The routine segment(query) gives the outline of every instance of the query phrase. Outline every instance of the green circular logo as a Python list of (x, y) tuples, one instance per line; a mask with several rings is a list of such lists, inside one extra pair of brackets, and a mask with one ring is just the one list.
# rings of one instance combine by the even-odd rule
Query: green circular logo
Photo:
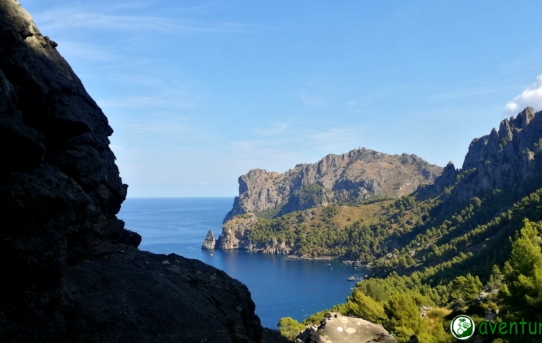
[(454, 318), (450, 324), (450, 328), (452, 335), (456, 338), (460, 340), (465, 340), (469, 338), (474, 334), (475, 330), (475, 324), (473, 320), (469, 316), (463, 315), (459, 315)]

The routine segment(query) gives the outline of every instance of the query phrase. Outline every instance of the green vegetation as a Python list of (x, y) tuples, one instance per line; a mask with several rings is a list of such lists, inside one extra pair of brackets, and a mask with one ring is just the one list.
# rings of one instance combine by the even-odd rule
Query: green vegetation
[[(340, 259), (359, 260), (369, 263), (371, 278), (359, 282), (344, 303), (335, 305), (332, 309), (316, 313), (303, 321), (302, 326), (317, 323), (330, 311), (363, 318), (382, 325), (401, 342), (416, 334), (422, 342), (455, 342), (449, 331), (451, 320), (459, 314), (468, 314), (478, 325), (492, 317), (495, 322), (520, 322), (522, 318), (530, 322), (542, 323), (542, 175), (534, 174), (540, 160), (535, 158), (542, 150), (542, 138), (537, 138), (536, 142), (519, 148), (515, 142), (501, 138), (498, 148), (518, 155), (494, 154), (476, 162), (479, 167), (459, 172), (452, 183), (444, 187), (419, 187), (417, 193), (395, 199), (373, 199), (364, 202), (354, 196), (340, 204), (312, 208), (273, 219), (258, 219), (250, 233), (250, 239), (257, 243), (276, 238), (290, 246), (292, 253), (307, 257), (329, 256)], [(540, 337), (524, 335), (500, 337), (496, 331), (493, 336), (475, 337), (471, 339), (486, 342), (536, 342)], [(307, 201), (320, 200), (326, 195), (317, 186), (303, 190), (298, 195)], [(516, 173), (509, 161), (517, 159), (530, 164), (527, 174)]]
[[(350, 207), (336, 205), (295, 213), (269, 221), (258, 220), (258, 229), (252, 231), (256, 238), (265, 239), (274, 235), (281, 235), (286, 241), (294, 244), (298, 254), (326, 254), (372, 262), (372, 274), (377, 276), (358, 283), (345, 303), (337, 305), (330, 310), (380, 323), (401, 341), (414, 333), (424, 342), (454, 342), (448, 330), (451, 319), (461, 313), (468, 314), (479, 324), (487, 313), (500, 309), (499, 320), (518, 321), (523, 318), (542, 323), (542, 251), (540, 247), (542, 232), (542, 188), (536, 189), (537, 181), (511, 190), (496, 190), (462, 203), (450, 204), (445, 201), (454, 191), (454, 185), (437, 197), (417, 201), (415, 197), (406, 197), (359, 206), (356, 210), (365, 212), (365, 219), (355, 216)], [(321, 311), (304, 321), (305, 326), (320, 321), (327, 311)], [(489, 341), (500, 339), (512, 342), (529, 342), (523, 335), (518, 338), (494, 336)], [(472, 170), (458, 176), (458, 183), (478, 171)], [(433, 307), (423, 319), (419, 313), (422, 306)], [(346, 216), (356, 219), (352, 223), (341, 219)]]
[(284, 317), (286, 318), (281, 318), (279, 322), (277, 324), (277, 328), (280, 330), (281, 334), (291, 340), (295, 340), (295, 337), (301, 332), (305, 330), (305, 325), (301, 324), (295, 320), (290, 317)]

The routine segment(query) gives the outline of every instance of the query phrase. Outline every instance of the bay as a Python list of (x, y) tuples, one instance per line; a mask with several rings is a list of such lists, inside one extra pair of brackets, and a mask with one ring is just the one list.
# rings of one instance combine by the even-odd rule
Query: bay
[(143, 238), (139, 249), (160, 254), (176, 253), (187, 258), (197, 259), (222, 270), (247, 285), (252, 294), (252, 298), (256, 305), (256, 312), (265, 327), (275, 328), (279, 319), (283, 317), (291, 317), (299, 321), (316, 312), (331, 308), (335, 304), (342, 303), (351, 292), (354, 282), (346, 281), (349, 276), (361, 277), (365, 272), (363, 268), (356, 269), (340, 264), (336, 261), (312, 260), (288, 260), (282, 255), (271, 255), (235, 250), (201, 250), (201, 245), (208, 231), (212, 230), (216, 238), (221, 234), (222, 220), (233, 204), (233, 198), (127, 198), (123, 204), (118, 217), (126, 222), (126, 228), (139, 233)]

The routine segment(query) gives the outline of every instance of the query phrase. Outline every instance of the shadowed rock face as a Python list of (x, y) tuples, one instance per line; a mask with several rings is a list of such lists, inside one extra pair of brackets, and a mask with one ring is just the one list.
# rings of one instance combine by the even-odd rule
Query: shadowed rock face
[(359, 148), (342, 155), (330, 154), (315, 164), (299, 164), (293, 169), (281, 174), (258, 169), (252, 170), (239, 178), (239, 196), (235, 198), (232, 210), (225, 216), (224, 223), (238, 214), (255, 213), (261, 217), (262, 212), (267, 212), (267, 216), (279, 216), (289, 213), (317, 206), (340, 202), (349, 203), (366, 199), (376, 196), (396, 197), (409, 194), (415, 190), (420, 183), (433, 183), (434, 179), (442, 173), (442, 168), (428, 163), (416, 155), (390, 155), (363, 148)]
[(79, 79), (56, 49), (57, 44), (41, 34), (32, 21), (30, 16), (15, 0), (0, 0), (0, 218), (0, 272), (2, 276), (3, 291), (0, 295), (0, 341), (19, 342), (77, 342), (81, 341), (128, 342), (239, 342), (280, 341), (275, 333), (262, 329), (247, 288), (221, 271), (197, 261), (176, 256), (153, 255), (136, 249), (142, 239), (139, 235), (124, 229), (124, 223), (115, 217), (127, 193), (127, 185), (122, 183), (108, 139), (113, 131), (102, 111), (87, 93)]

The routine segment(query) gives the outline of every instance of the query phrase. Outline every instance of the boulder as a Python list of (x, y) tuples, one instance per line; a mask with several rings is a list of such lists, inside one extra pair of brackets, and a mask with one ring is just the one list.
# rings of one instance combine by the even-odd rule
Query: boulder
[(330, 312), (331, 316), (323, 319), (319, 326), (313, 326), (308, 328), (298, 336), (297, 343), (304, 343), (321, 342), (326, 343), (363, 343), (370, 342), (393, 343), (397, 343), (396, 339), (380, 325), (358, 318), (344, 316), (338, 313)]

